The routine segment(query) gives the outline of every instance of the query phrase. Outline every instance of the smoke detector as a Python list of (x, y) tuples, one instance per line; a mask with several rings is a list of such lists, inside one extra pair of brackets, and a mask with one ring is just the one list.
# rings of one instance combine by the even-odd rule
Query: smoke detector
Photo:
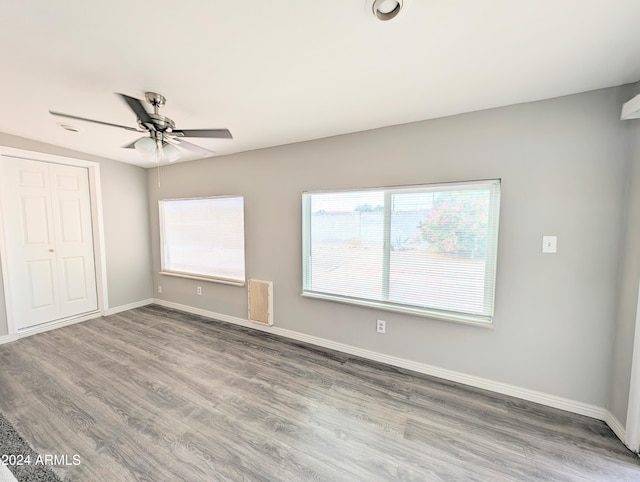
[(79, 129), (74, 126), (68, 124), (62, 123), (58, 123), (57, 125), (68, 131), (73, 132), (79, 132)]

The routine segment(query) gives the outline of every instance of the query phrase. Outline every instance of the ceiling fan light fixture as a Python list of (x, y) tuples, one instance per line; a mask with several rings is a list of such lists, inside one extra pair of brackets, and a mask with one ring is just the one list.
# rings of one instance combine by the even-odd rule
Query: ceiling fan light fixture
[(162, 149), (164, 159), (170, 163), (174, 162), (181, 158), (182, 154), (179, 149), (175, 146), (171, 144), (165, 144)]
[(147, 158), (155, 155), (157, 150), (156, 141), (149, 137), (144, 137), (135, 142), (134, 147), (143, 157)]
[(386, 21), (390, 20), (394, 18), (399, 14), (403, 7), (403, 0), (375, 0), (372, 7), (373, 13), (378, 19), (382, 21)]
[(164, 161), (171, 163), (176, 161), (182, 157), (182, 154), (178, 148), (171, 144), (156, 140), (150, 137), (144, 137), (135, 142), (134, 147), (145, 160), (157, 163)]

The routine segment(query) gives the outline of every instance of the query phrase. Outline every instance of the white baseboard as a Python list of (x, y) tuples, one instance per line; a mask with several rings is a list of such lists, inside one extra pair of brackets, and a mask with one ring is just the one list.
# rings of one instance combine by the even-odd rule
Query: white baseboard
[(76, 317), (48, 323), (28, 328), (22, 329), (15, 335), (19, 338), (22, 338), (40, 333), (42, 333), (56, 329), (90, 320), (102, 316), (101, 312), (97, 311), (86, 315)]
[(0, 344), (8, 343), (19, 339), (25, 337), (63, 327), (79, 323), (100, 317), (109, 315), (145, 306), (153, 303), (154, 299), (147, 299), (136, 302), (108, 309), (102, 313), (98, 311), (85, 315), (69, 319), (49, 323), (21, 330), (18, 333), (0, 336)]
[(606, 410), (605, 415), (605, 422), (612, 430), (621, 441), (626, 444), (626, 432), (624, 427), (620, 421), (608, 410)]
[(19, 337), (17, 334), (9, 334), (11, 335), (6, 335), (0, 336), (0, 345), (11, 342), (15, 341), (20, 338)]
[(96, 312), (86, 315), (68, 320), (64, 320), (57, 322), (53, 322), (49, 324), (35, 327), (20, 331), (18, 336), (22, 337), (44, 332), (54, 329), (94, 319), (102, 316), (106, 316), (133, 309), (148, 305), (153, 303), (153, 299), (147, 299), (108, 309), (101, 312)]
[[(247, 327), (349, 354), (428, 375), (510, 396), (597, 419), (609, 423), (607, 415), (608, 411), (601, 407), (545, 393), (466, 374), (368, 350), (337, 342), (274, 326), (266, 326), (257, 324), (245, 319), (213, 312), (185, 305), (158, 299), (154, 299), (155, 304), (198, 315)], [(617, 423), (617, 428), (611, 427), (618, 436), (618, 430), (624, 430), (619, 422), (611, 415), (612, 423)]]
[(104, 316), (107, 316), (137, 308), (145, 306), (154, 303), (154, 299), (148, 299), (130, 303), (125, 305), (121, 305), (113, 308), (110, 308), (104, 311)]

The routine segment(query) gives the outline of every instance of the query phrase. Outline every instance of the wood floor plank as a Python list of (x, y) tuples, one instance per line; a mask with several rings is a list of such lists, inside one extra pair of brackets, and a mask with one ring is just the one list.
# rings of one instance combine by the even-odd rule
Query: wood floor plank
[[(120, 372), (114, 360), (107, 364), (103, 359), (99, 365), (107, 370), (110, 375), (115, 374), (122, 382), (125, 390), (119, 390), (119, 399), (112, 397), (107, 400), (117, 406), (141, 388), (152, 394), (163, 393), (161, 398), (153, 397), (149, 400), (132, 400), (132, 405), (119, 414), (127, 413), (126, 426), (118, 425), (114, 427), (121, 429), (126, 428), (139, 443), (127, 443), (121, 439), (122, 444), (128, 450), (117, 454), (117, 459), (126, 464), (130, 462), (128, 454), (137, 452), (139, 447), (150, 444), (161, 445), (169, 454), (176, 446), (186, 448), (182, 454), (190, 453), (191, 457), (185, 457), (185, 461), (190, 461), (197, 469), (199, 461), (214, 458), (218, 463), (204, 468), (221, 474), (226, 468), (224, 460), (234, 456), (221, 441), (221, 434), (225, 434), (228, 446), (230, 440), (238, 441), (238, 436), (226, 417), (219, 415), (213, 418), (211, 409), (208, 413), (206, 431), (213, 426), (217, 427), (218, 439), (213, 443), (208, 443), (206, 435), (201, 434), (202, 429), (197, 422), (202, 418), (203, 408), (208, 408), (204, 399), (204, 406), (197, 406), (180, 397), (171, 389), (162, 385), (156, 377), (153, 386), (148, 385), (141, 376), (131, 370)], [(158, 480), (158, 469), (162, 469), (164, 473), (170, 473), (171, 465), (162, 465), (163, 460), (153, 456), (157, 451), (144, 460), (152, 459), (154, 465), (145, 467), (144, 474), (155, 474), (148, 480)], [(247, 473), (250, 466), (262, 456), (261, 464), (254, 467), (254, 472), (266, 466), (268, 451), (261, 451), (246, 458), (251, 463), (240, 465)], [(97, 401), (95, 396), (92, 401), (85, 397), (84, 402), (95, 407), (99, 414), (104, 409), (100, 404), (90, 403)], [(104, 392), (98, 401), (103, 402), (110, 396), (111, 392)], [(73, 348), (76, 355), (82, 352), (82, 348), (79, 344)], [(238, 463), (226, 464), (237, 469)], [(208, 446), (208, 452), (203, 452), (202, 446)], [(208, 480), (207, 476), (202, 473), (201, 480)], [(254, 434), (254, 439), (260, 439), (259, 434)], [(100, 384), (109, 383), (104, 378)], [(247, 448), (250, 444), (236, 446)], [(269, 445), (268, 441), (264, 441), (263, 446)], [(167, 405), (167, 401), (177, 402)], [(287, 446), (282, 453), (288, 452)], [(84, 427), (75, 427), (81, 431)], [(113, 387), (117, 392), (120, 387)], [(214, 425), (211, 420), (217, 420)], [(195, 475), (191, 473), (192, 481)]]
[(640, 464), (603, 422), (446, 381), (251, 330), (152, 305), (25, 338), (0, 347), (0, 409), (38, 452), (80, 454), (81, 466), (56, 466), (56, 472), (67, 480), (170, 481), (252, 480), (407, 481), (640, 480)]
[[(95, 397), (87, 396), (91, 392), (85, 389), (88, 384), (91, 391), (96, 385), (91, 383), (92, 376), (78, 377), (65, 384), (65, 396), (75, 401), (75, 405), (61, 404), (58, 392), (34, 390), (39, 399), (46, 400), (48, 408), (56, 417), (62, 419), (77, 436), (88, 439), (95, 445), (96, 449), (107, 453), (109, 457), (105, 462), (108, 467), (116, 466), (120, 467), (128, 461), (140, 458), (141, 462), (133, 467), (137, 479), (148, 480), (142, 475), (160, 471), (165, 474), (172, 474), (173, 464), (163, 465), (164, 460), (154, 452), (148, 454), (141, 448), (147, 444), (127, 443), (126, 437), (129, 433), (139, 441), (151, 441), (151, 434), (160, 425), (157, 418), (152, 421), (133, 416), (127, 420), (126, 431), (120, 430), (125, 427), (116, 416), (123, 412), (118, 413), (118, 405), (110, 405)], [(65, 380), (64, 372), (76, 373), (73, 367), (64, 367), (59, 356), (54, 367), (48, 367), (48, 372), (57, 380)], [(38, 380), (36, 376), (33, 381), (38, 385), (51, 385), (50, 381)], [(94, 477), (101, 473), (92, 467)], [(85, 445), (80, 438), (75, 444)], [(124, 413), (132, 413), (131, 409), (125, 409)], [(60, 406), (65, 409), (60, 417)], [(37, 353), (42, 353), (40, 345)], [(120, 404), (125, 399), (121, 397)], [(132, 401), (138, 405), (138, 400)], [(170, 431), (174, 426), (164, 431)]]

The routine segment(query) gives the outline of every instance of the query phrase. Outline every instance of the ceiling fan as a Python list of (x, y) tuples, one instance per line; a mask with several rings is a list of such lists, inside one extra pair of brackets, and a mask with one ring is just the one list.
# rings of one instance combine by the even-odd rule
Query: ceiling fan
[(164, 106), (166, 102), (165, 96), (152, 92), (145, 92), (145, 100), (153, 106), (153, 113), (148, 112), (145, 108), (142, 100), (122, 94), (118, 94), (129, 106), (136, 116), (139, 129), (132, 127), (71, 115), (49, 110), (50, 114), (57, 116), (100, 124), (148, 134), (148, 136), (143, 137), (123, 147), (128, 148), (135, 148), (146, 159), (158, 163), (162, 161), (173, 162), (179, 159), (182, 154), (177, 146), (196, 152), (202, 155), (212, 154), (213, 152), (184, 140), (185, 137), (194, 138), (220, 138), (233, 139), (229, 129), (176, 129), (174, 121), (158, 113), (159, 108)]

